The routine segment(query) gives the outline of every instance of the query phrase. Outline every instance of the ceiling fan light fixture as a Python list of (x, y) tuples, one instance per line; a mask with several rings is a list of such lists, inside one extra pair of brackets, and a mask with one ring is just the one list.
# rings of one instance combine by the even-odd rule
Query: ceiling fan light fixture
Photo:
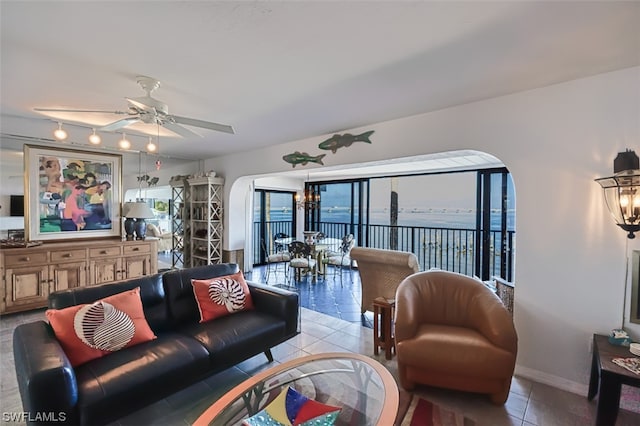
[(147, 151), (150, 152), (156, 152), (157, 149), (157, 145), (153, 142), (152, 137), (149, 137), (149, 141), (147, 145), (146, 146)]
[(89, 142), (94, 145), (99, 145), (101, 142), (101, 138), (96, 132), (95, 128), (91, 130), (93, 130), (93, 132), (89, 137)]
[(58, 122), (58, 130), (57, 128), (54, 132), (54, 136), (56, 140), (62, 141), (66, 140), (68, 136), (67, 132), (63, 129), (62, 128), (62, 123)]
[(130, 149), (131, 145), (131, 144), (126, 138), (126, 134), (124, 133), (122, 133), (122, 138), (118, 143), (118, 144), (121, 149)]

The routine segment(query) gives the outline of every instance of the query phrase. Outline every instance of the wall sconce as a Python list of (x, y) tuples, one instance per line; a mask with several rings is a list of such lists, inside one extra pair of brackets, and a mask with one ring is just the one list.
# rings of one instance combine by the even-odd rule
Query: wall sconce
[(58, 122), (58, 130), (57, 128), (54, 132), (54, 138), (60, 141), (66, 140), (68, 136), (67, 132), (63, 129), (62, 128), (62, 123)]
[(638, 157), (632, 149), (625, 152), (619, 153), (614, 161), (614, 176), (595, 179), (602, 187), (604, 192), (605, 202), (617, 225), (628, 232), (627, 237), (631, 239), (635, 238), (634, 233), (640, 231), (640, 162)]

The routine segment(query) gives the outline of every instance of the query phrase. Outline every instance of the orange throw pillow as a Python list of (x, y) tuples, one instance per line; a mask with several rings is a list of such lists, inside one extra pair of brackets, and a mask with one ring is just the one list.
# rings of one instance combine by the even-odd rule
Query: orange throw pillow
[(52, 309), (46, 310), (46, 315), (63, 349), (74, 367), (124, 348), (157, 338), (146, 321), (140, 296), (140, 287), (113, 295), (90, 304), (77, 305), (59, 310)]
[(236, 274), (202, 280), (193, 279), (192, 282), (193, 289), (200, 313), (201, 323), (217, 318), (238, 312), (243, 310), (254, 309), (254, 307), (248, 286), (241, 271)]

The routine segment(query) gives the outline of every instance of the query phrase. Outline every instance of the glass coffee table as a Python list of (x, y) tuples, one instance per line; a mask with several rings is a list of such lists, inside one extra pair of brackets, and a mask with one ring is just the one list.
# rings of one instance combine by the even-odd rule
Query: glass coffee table
[(239, 384), (209, 407), (195, 422), (193, 426), (218, 425), (240, 425), (244, 419), (257, 413), (269, 404), (284, 389), (290, 386), (307, 397), (322, 403), (342, 408), (335, 425), (392, 425), (398, 410), (399, 395), (397, 385), (393, 377), (385, 367), (375, 360), (359, 354), (345, 353), (326, 353), (301, 357), (263, 371)]

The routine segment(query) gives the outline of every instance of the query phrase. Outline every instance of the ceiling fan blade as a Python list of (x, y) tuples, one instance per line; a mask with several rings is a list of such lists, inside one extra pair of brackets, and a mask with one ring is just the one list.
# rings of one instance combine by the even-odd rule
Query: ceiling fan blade
[(168, 121), (163, 121), (162, 126), (181, 136), (186, 138), (197, 137), (201, 137), (203, 136), (186, 128), (178, 124)]
[(139, 110), (151, 112), (155, 112), (154, 107), (154, 105), (152, 105), (145, 101), (149, 99), (150, 98), (144, 97), (140, 98), (125, 98), (127, 101), (129, 103)]
[(193, 126), (232, 134), (236, 134), (232, 126), (211, 122), (179, 116), (171, 115), (175, 123)]
[(105, 113), (118, 114), (123, 115), (128, 113), (124, 111), (99, 110), (72, 109), (51, 108), (34, 108), (33, 111), (44, 112), (56, 112), (89, 113)]
[(118, 120), (114, 122), (104, 126), (100, 127), (99, 130), (104, 131), (114, 131), (135, 123), (141, 121), (139, 117), (130, 117)]

